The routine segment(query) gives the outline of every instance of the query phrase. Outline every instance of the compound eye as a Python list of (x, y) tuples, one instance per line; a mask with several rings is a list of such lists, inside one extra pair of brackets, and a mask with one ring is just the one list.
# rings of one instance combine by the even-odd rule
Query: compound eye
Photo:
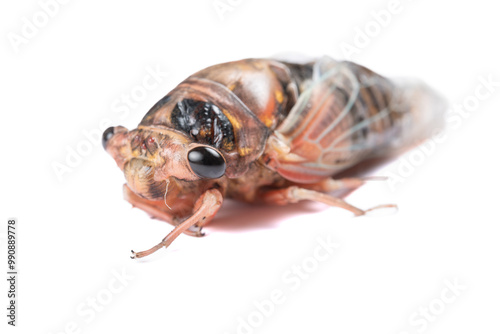
[(221, 177), (225, 174), (226, 166), (225, 161), (221, 154), (216, 150), (210, 147), (204, 146), (196, 147), (189, 151), (188, 156), (188, 160), (191, 168), (194, 173), (198, 176), (202, 178), (207, 178), (212, 179)]
[(113, 127), (109, 127), (108, 129), (104, 131), (102, 138), (102, 144), (105, 149), (106, 149), (108, 141), (113, 137), (115, 130), (115, 128)]

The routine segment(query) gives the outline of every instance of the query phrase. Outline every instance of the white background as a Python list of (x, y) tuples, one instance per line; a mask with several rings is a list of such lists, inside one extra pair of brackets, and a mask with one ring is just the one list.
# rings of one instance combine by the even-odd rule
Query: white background
[[(72, 1), (61, 5), (45, 25), (15, 47), (10, 40), (22, 34), (27, 21), (44, 24), (39, 2), (33, 0), (2, 3), (0, 10), (1, 30), (1, 170), (2, 271), (5, 267), (7, 217), (19, 219), (19, 291), (18, 328), (6, 326), (6, 280), (0, 284), (2, 326), (10, 333), (264, 333), (499, 333), (500, 251), (498, 128), (500, 123), (499, 19), (489, 0), (468, 2), (401, 0), (398, 13), (391, 15), (389, 23), (381, 27), (370, 13), (388, 9), (389, 1), (229, 1), (231, 9), (219, 16), (211, 1)], [(123, 175), (98, 143), (89, 145), (84, 132), (101, 133), (98, 125), (106, 119), (133, 129), (150, 107), (189, 74), (212, 64), (249, 57), (266, 57), (289, 52), (314, 56), (329, 55), (340, 60), (347, 57), (340, 45), (360, 46), (352, 59), (386, 76), (418, 76), (444, 94), (454, 106), (479, 101), (472, 111), (457, 118), (457, 106), (445, 138), (393, 187), (386, 182), (370, 182), (347, 199), (363, 209), (382, 203), (397, 203), (400, 211), (393, 215), (353, 218), (349, 212), (310, 202), (281, 208), (248, 206), (227, 201), (205, 238), (179, 237), (172, 246), (144, 260), (134, 261), (129, 258), (130, 249), (143, 250), (155, 244), (169, 232), (172, 226), (150, 218), (121, 199)], [(139, 89), (150, 67), (169, 74), (125, 115), (116, 109), (123, 95)], [(53, 165), (65, 164), (69, 151), (84, 145), (89, 152), (58, 180)], [(339, 247), (315, 268), (311, 257), (319, 244), (317, 239), (338, 241)], [(263, 316), (255, 304), (269, 299), (274, 289), (284, 293), (283, 301)], [(490, 77), (498, 84), (489, 97), (473, 100), (481, 79)], [(408, 155), (371, 174), (396, 176)], [(312, 273), (300, 279), (288, 270), (304, 263)], [(132, 278), (124, 286), (114, 280), (114, 272), (124, 272)], [(372, 36), (362, 46), (355, 36), (368, 27)], [(94, 297), (106, 304), (96, 312), (87, 304)], [(448, 281), (462, 286), (457, 296), (446, 290)], [(431, 307), (428, 320), (418, 313)], [(414, 151), (413, 160), (423, 155)]]

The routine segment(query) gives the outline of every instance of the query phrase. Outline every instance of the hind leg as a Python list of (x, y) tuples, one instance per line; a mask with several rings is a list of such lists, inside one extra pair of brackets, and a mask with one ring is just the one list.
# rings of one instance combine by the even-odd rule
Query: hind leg
[(380, 180), (383, 181), (387, 179), (386, 177), (380, 177), (372, 176), (374, 177), (350, 178), (344, 178), (340, 179), (328, 178), (316, 183), (310, 184), (295, 184), (298, 186), (304, 188), (321, 192), (346, 191), (350, 192), (354, 191), (364, 184), (369, 181), (376, 181)]
[(273, 204), (284, 205), (290, 203), (296, 203), (303, 200), (309, 200), (321, 202), (328, 205), (345, 209), (355, 214), (355, 216), (360, 216), (365, 214), (370, 211), (381, 208), (395, 207), (395, 205), (389, 204), (385, 205), (381, 205), (365, 210), (353, 206), (342, 199), (334, 196), (317, 191), (296, 186), (292, 186), (286, 188), (263, 191), (260, 197), (262, 201)]

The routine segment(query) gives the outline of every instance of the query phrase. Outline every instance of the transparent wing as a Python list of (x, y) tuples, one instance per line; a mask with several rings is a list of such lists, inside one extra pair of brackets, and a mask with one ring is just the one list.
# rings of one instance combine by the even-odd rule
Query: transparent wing
[(283, 177), (296, 182), (314, 182), (334, 174), (349, 167), (365, 158), (369, 155), (382, 150), (399, 136), (400, 127), (396, 124), (401, 124), (409, 110), (408, 106), (403, 104), (396, 105), (391, 101), (395, 90), (393, 84), (388, 80), (361, 66), (348, 62), (338, 62), (325, 56), (317, 61), (314, 66), (312, 79), (287, 117), (276, 130), (280, 138), (290, 149), (290, 153), (281, 157), (276, 168)]

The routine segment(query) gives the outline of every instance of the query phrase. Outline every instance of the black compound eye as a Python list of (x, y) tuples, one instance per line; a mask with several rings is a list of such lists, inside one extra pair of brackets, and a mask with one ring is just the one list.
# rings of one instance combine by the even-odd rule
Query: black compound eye
[(107, 143), (113, 136), (114, 134), (114, 127), (110, 127), (104, 131), (102, 138), (102, 144), (105, 149), (106, 149)]
[(225, 173), (226, 167), (225, 160), (218, 151), (210, 147), (201, 146), (192, 149), (188, 154), (188, 160), (191, 168), (193, 172), (197, 175), (202, 178), (208, 178), (212, 179), (222, 177)]

